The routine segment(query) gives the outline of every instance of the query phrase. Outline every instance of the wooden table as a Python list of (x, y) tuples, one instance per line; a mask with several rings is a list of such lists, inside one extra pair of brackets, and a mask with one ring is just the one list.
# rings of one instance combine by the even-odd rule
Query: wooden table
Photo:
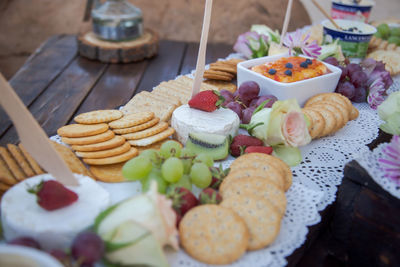
[[(82, 58), (77, 53), (76, 37), (71, 35), (58, 35), (50, 38), (39, 48), (35, 52), (9, 82), (49, 136), (55, 135), (58, 128), (71, 122), (77, 114), (98, 109), (112, 109), (123, 105), (131, 99), (134, 94), (144, 90), (149, 91), (161, 82), (173, 79), (178, 75), (188, 73), (195, 68), (198, 44), (173, 41), (160, 41), (159, 55), (153, 59), (131, 64), (107, 64)], [(331, 217), (332, 204), (321, 213), (322, 222), (310, 227), (306, 243), (287, 258), (289, 266), (296, 266), (329, 222)], [(7, 116), (0, 106), (0, 145), (4, 146), (8, 143), (18, 143), (18, 137), (15, 130)], [(232, 46), (225, 44), (208, 44), (206, 64), (227, 56), (232, 52)], [(309, 266), (310, 261), (306, 261), (302, 266)]]

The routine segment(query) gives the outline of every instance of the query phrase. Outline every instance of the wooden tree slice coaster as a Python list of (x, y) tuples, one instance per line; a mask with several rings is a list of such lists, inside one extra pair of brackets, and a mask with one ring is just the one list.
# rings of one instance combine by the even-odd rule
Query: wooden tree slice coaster
[(146, 28), (143, 35), (137, 39), (120, 42), (112, 42), (99, 39), (92, 31), (84, 33), (78, 36), (78, 42), (79, 54), (90, 59), (97, 60), (108, 63), (126, 63), (140, 61), (144, 59), (153, 57), (157, 54), (159, 45), (159, 39), (157, 33)]

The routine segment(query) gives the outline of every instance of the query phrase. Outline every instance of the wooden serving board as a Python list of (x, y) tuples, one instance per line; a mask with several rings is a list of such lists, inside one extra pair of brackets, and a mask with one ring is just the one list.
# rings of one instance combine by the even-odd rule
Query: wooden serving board
[(149, 29), (146, 29), (141, 37), (133, 40), (120, 42), (111, 42), (100, 39), (91, 31), (78, 35), (78, 50), (80, 55), (93, 60), (98, 60), (107, 63), (127, 63), (140, 61), (154, 56), (158, 53), (159, 45), (159, 38), (157, 33)]

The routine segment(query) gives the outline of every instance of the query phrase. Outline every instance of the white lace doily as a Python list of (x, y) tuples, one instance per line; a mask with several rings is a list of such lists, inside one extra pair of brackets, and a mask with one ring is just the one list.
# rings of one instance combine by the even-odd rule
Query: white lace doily
[(384, 177), (384, 173), (380, 166), (378, 160), (381, 158), (388, 159), (387, 155), (383, 153), (383, 149), (388, 145), (388, 143), (384, 143), (377, 146), (372, 152), (365, 153), (355, 160), (368, 172), (368, 173), (374, 181), (378, 184), (385, 190), (395, 197), (400, 199), (400, 186), (390, 179), (386, 177)]
[[(283, 266), (287, 264), (285, 258), (305, 242), (309, 226), (317, 223), (321, 220), (318, 211), (323, 210), (326, 206), (334, 202), (337, 188), (341, 183), (345, 164), (361, 155), (367, 155), (369, 151), (366, 145), (373, 141), (378, 135), (378, 128), (381, 123), (376, 111), (371, 109), (365, 102), (361, 104), (354, 104), (359, 111), (359, 117), (354, 121), (350, 121), (347, 125), (334, 135), (315, 140), (300, 149), (304, 160), (300, 165), (293, 168), (293, 185), (286, 194), (288, 202), (286, 213), (282, 221), (280, 234), (273, 244), (264, 249), (247, 253), (238, 261), (230, 266)], [(117, 202), (125, 198), (140, 193), (140, 184), (136, 183), (102, 184), (111, 194), (113, 202)], [(182, 250), (178, 252), (167, 252), (168, 258), (172, 266), (208, 266), (193, 259)], [(400, 77), (397, 77), (391, 91), (400, 90)], [(233, 158), (229, 159), (223, 162), (224, 167), (229, 166)], [(239, 54), (231, 54), (225, 59), (241, 57)], [(61, 143), (61, 139), (54, 135), (51, 139)], [(193, 72), (187, 75), (193, 78)]]

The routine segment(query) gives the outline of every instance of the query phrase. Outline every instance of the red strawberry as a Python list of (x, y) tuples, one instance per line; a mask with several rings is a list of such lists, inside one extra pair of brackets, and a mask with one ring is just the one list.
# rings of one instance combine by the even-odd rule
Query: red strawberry
[(273, 152), (273, 148), (269, 146), (250, 146), (246, 148), (244, 152), (247, 153), (258, 153), (271, 154)]
[(32, 193), (37, 195), (37, 201), (40, 206), (46, 210), (50, 211), (62, 208), (72, 204), (78, 199), (78, 195), (74, 192), (70, 190), (63, 185), (57, 181), (53, 180), (49, 180), (47, 181), (43, 181), (34, 187), (28, 189), (28, 193)]
[(205, 188), (200, 194), (199, 196), (200, 204), (218, 204), (222, 201), (222, 197), (221, 196), (215, 189), (211, 188)]
[(243, 154), (246, 147), (251, 146), (263, 146), (263, 141), (257, 138), (251, 136), (245, 135), (238, 135), (234, 137), (230, 146), (230, 152), (232, 156), (237, 157)]
[(191, 108), (193, 108), (209, 112), (213, 112), (214, 111), (221, 106), (221, 105), (225, 100), (223, 96), (221, 96), (219, 92), (214, 90), (208, 90), (200, 92), (193, 97), (188, 103)]
[(227, 176), (230, 170), (229, 168), (225, 169), (224, 170), (221, 164), (219, 167), (211, 167), (210, 170), (212, 174), (212, 181), (210, 185), (211, 188), (218, 190), (220, 185), (225, 177)]
[(191, 209), (192, 208), (198, 205), (198, 200), (192, 192), (185, 188), (181, 187), (175, 187), (175, 189), (170, 192), (168, 192), (167, 197), (171, 199), (173, 203), (173, 207), (177, 214), (181, 215), (183, 217), (185, 213)]

